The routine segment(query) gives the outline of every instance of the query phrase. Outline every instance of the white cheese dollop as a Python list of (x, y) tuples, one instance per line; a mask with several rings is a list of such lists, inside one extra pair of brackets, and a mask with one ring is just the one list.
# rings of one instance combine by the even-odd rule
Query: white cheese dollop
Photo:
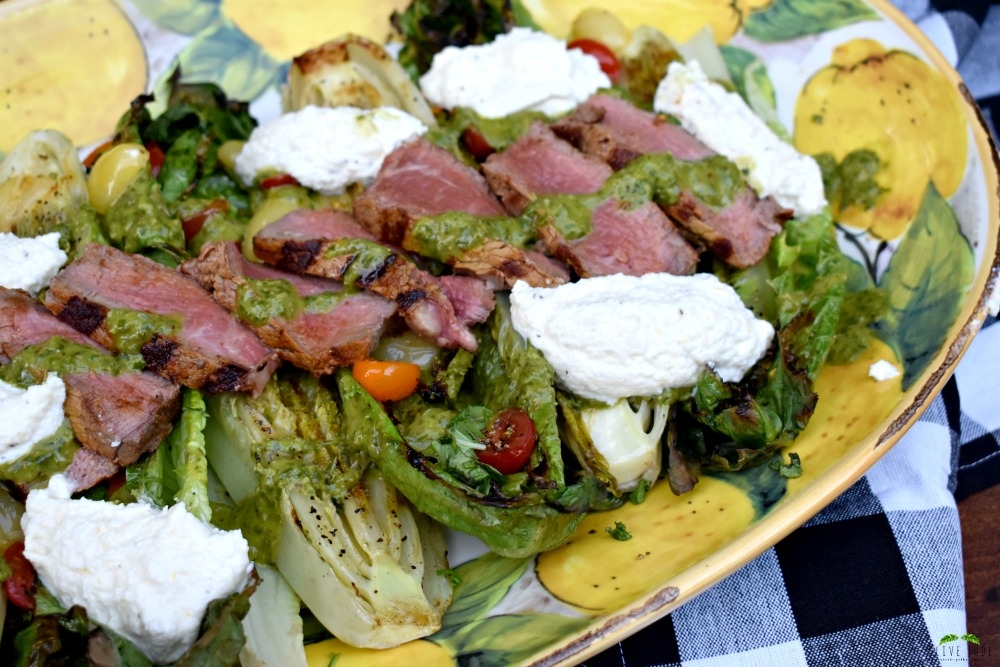
[(59, 246), (60, 235), (56, 232), (49, 233), (36, 237), (21, 238), (10, 232), (0, 232), (0, 286), (12, 289), (22, 289), (34, 296), (43, 288), (48, 286), (52, 279), (69, 258)]
[(667, 74), (658, 86), (654, 100), (654, 111), (674, 115), (681, 123), (682, 127), (715, 151), (731, 160), (748, 174), (748, 182), (761, 197), (770, 195), (781, 205), (794, 211), (796, 216), (803, 217), (819, 213), (827, 204), (820, 168), (812, 157), (800, 153), (780, 138), (750, 109), (739, 95), (728, 91), (705, 75), (697, 61), (686, 63), (674, 62), (670, 64)]
[(870, 365), (869, 372), (870, 377), (879, 382), (885, 381), (900, 376), (900, 371), (892, 362), (882, 359)]
[(560, 386), (580, 396), (609, 403), (623, 397), (656, 395), (667, 389), (693, 386), (704, 368), (713, 368), (724, 381), (739, 381), (767, 349), (775, 332), (768, 322), (755, 318), (732, 288), (711, 274), (680, 276), (656, 273), (639, 277), (620, 275), (590, 278), (552, 288), (533, 288), (523, 282), (516, 282), (511, 292), (511, 311), (514, 328), (537, 348), (554, 368)]
[(65, 383), (57, 374), (49, 373), (42, 384), (34, 385), (25, 389), (0, 381), (0, 464), (6, 464), (16, 460), (28, 453), (35, 444), (54, 434), (64, 421)]
[(302, 184), (325, 195), (342, 194), (351, 183), (371, 184), (389, 153), (404, 142), (424, 134), (428, 130), (419, 120), (403, 111), (392, 107), (382, 107), (370, 110), (347, 107), (331, 108), (308, 106), (298, 111), (287, 113), (255, 128), (236, 159), (235, 171), (248, 187), (261, 172), (289, 173)]
[(601, 69), (597, 60), (577, 49), (568, 49), (565, 42), (544, 33), (525, 28), (515, 28), (487, 44), (462, 47), (447, 47), (434, 56), (430, 69), (420, 78), (420, 87), (429, 103), (448, 109), (466, 106), (485, 118), (498, 118), (520, 111), (530, 110), (552, 115), (568, 112), (599, 89), (610, 87), (611, 82)]
[(176, 661), (195, 641), (208, 603), (244, 588), (252, 568), (248, 553), (248, 544), (239, 531), (222, 531), (200, 521), (180, 504), (161, 510), (144, 503), (121, 504), (85, 499), (71, 499), (71, 489), (64, 475), (55, 475), (46, 488), (30, 491), (22, 521), (25, 539), (25, 556), (34, 565), (42, 581), (63, 606), (83, 605), (91, 618), (129, 639), (156, 663)]

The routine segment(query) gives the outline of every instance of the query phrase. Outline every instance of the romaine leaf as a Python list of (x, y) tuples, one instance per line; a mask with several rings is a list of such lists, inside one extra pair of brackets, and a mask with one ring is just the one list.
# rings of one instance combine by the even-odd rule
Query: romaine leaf
[(463, 46), (488, 43), (498, 35), (509, 31), (516, 26), (537, 27), (520, 0), (413, 0), (404, 12), (393, 12), (391, 22), (404, 39), (404, 46), (399, 56), (399, 61), (415, 80), (429, 68), (434, 55), (448, 46)]

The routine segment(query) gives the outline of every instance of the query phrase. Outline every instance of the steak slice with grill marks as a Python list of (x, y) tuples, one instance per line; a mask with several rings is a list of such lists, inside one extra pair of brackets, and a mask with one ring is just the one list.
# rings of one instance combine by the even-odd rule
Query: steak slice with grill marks
[[(461, 347), (474, 351), (478, 343), (476, 337), (456, 315), (455, 309), (437, 279), (394, 250), (380, 244), (348, 214), (331, 209), (315, 210), (302, 209), (291, 213), (265, 227), (254, 237), (254, 252), (261, 260), (280, 269), (343, 281), (348, 274), (356, 274), (357, 286), (394, 302), (408, 326), (417, 334), (441, 346), (450, 348)], [(366, 258), (366, 244), (375, 259)], [(350, 242), (358, 239), (362, 241), (360, 245)]]
[(234, 242), (217, 242), (204, 245), (197, 258), (189, 259), (181, 265), (180, 271), (199, 282), (225, 310), (237, 313), (239, 288), (252, 280), (283, 280), (289, 282), (300, 298), (329, 295), (335, 303), (327, 308), (297, 310), (291, 317), (271, 316), (261, 324), (247, 323), (282, 359), (316, 374), (330, 374), (338, 367), (347, 366), (370, 355), (385, 329), (387, 321), (397, 310), (394, 303), (377, 295), (363, 292), (344, 296), (342, 284), (332, 280), (289, 273), (248, 261)]
[(700, 201), (688, 192), (682, 192), (677, 202), (665, 207), (665, 211), (680, 227), (703, 242), (717, 258), (737, 268), (745, 268), (759, 262), (768, 252), (771, 240), (782, 228), (782, 224), (793, 216), (792, 211), (785, 209), (771, 197), (760, 198), (747, 186), (727, 208), (717, 210)]
[[(679, 160), (697, 161), (711, 156), (715, 153), (680, 127), (652, 113), (636, 108), (624, 101), (605, 95), (594, 95), (568, 116), (552, 125), (553, 131), (585, 152), (606, 160), (615, 170), (620, 169), (640, 155), (650, 153), (669, 153)], [(707, 248), (719, 259), (739, 268), (754, 264), (766, 254), (772, 239), (792, 213), (778, 205), (772, 197), (759, 198), (749, 186), (744, 186), (734, 202), (724, 209), (718, 210), (704, 203), (688, 192), (682, 192), (678, 201), (664, 208), (665, 213), (682, 228), (688, 237)]]
[(489, 240), (484, 243), (468, 250), (453, 264), (453, 269), (458, 273), (471, 275), (483, 280), (494, 290), (509, 289), (520, 279), (535, 287), (554, 287), (570, 281), (569, 270), (560, 262), (535, 251), (526, 251), (499, 240)]
[(606, 162), (596, 157), (583, 153), (566, 141), (556, 136), (549, 127), (537, 120), (530, 127), (529, 131), (501, 152), (491, 154), (483, 164), (482, 168), (489, 186), (500, 198), (507, 211), (514, 216), (520, 215), (535, 196), (550, 194), (589, 194), (598, 190), (613, 171)]
[(404, 247), (403, 241), (412, 223), (420, 218), (455, 211), (465, 212), (477, 216), (503, 216), (507, 213), (489, 190), (483, 176), (475, 169), (461, 162), (448, 152), (421, 137), (398, 147), (386, 157), (373, 184), (354, 200), (353, 217), (380, 240), (393, 246)]
[(658, 115), (638, 108), (623, 100), (611, 96), (598, 94), (589, 98), (568, 115), (551, 126), (555, 134), (567, 140), (585, 153), (598, 157), (616, 169), (620, 169), (634, 158), (647, 153), (669, 153), (680, 160), (698, 160), (714, 155), (713, 151), (681, 127)]
[(648, 202), (630, 210), (614, 199), (608, 199), (594, 208), (590, 233), (578, 239), (567, 240), (551, 225), (545, 225), (540, 230), (541, 242), (548, 253), (565, 261), (581, 277), (605, 276), (618, 273), (639, 276), (649, 273), (670, 273), (676, 275), (689, 275), (694, 273), (699, 254), (682, 236), (680, 232), (655, 203)]
[(62, 320), (116, 352), (119, 346), (107, 326), (107, 313), (113, 309), (142, 312), (166, 318), (178, 325), (176, 331), (158, 332), (141, 345), (140, 351), (148, 369), (180, 384), (212, 393), (227, 392), (260, 393), (279, 363), (277, 355), (263, 344), (257, 336), (227, 312), (198, 284), (174, 270), (141, 256), (129, 254), (107, 246), (90, 244), (78, 258), (60, 271), (53, 280), (46, 295), (45, 306)]
[[(98, 454), (115, 466), (126, 466), (138, 460), (142, 454), (154, 449), (170, 431), (180, 408), (180, 391), (177, 385), (157, 375), (142, 371), (121, 372), (116, 374), (92, 370), (61, 373), (66, 389), (65, 411), (77, 440), (86, 448)], [(72, 342), (92, 347), (100, 353), (111, 354), (107, 350), (58, 319), (25, 292), (0, 288), (0, 348), (3, 352), (3, 363), (7, 363), (26, 347), (43, 343), (57, 336)]]

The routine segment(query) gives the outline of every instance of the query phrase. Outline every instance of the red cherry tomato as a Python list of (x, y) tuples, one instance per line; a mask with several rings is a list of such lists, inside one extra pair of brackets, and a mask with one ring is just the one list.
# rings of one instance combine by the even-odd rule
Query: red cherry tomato
[(31, 611), (35, 610), (35, 599), (34, 594), (36, 577), (34, 568), (24, 555), (24, 541), (11, 543), (3, 553), (3, 557), (12, 573), (3, 582), (4, 592), (12, 604), (24, 610)]
[(480, 161), (484, 160), (495, 151), (478, 129), (474, 127), (467, 127), (461, 135), (462, 141), (473, 157)]
[(535, 447), (537, 436), (536, 430), (532, 420), (526, 411), (520, 408), (507, 408), (498, 414), (484, 432), (485, 449), (476, 451), (479, 461), (492, 467), (504, 475), (522, 471), (528, 462)]
[(276, 187), (288, 185), (300, 185), (296, 178), (289, 174), (284, 173), (264, 178), (260, 183), (261, 189), (268, 190)]
[(566, 48), (571, 49), (575, 48), (580, 50), (584, 53), (592, 56), (598, 60), (601, 69), (609, 78), (613, 84), (618, 82), (621, 72), (621, 64), (619, 60), (612, 50), (600, 42), (589, 38), (582, 38), (573, 41), (568, 44)]
[(165, 157), (164, 152), (155, 141), (150, 141), (145, 144), (145, 148), (149, 154), (149, 162), (152, 173), (155, 178), (159, 173), (164, 163)]
[(227, 212), (229, 209), (229, 202), (224, 199), (217, 199), (210, 202), (206, 207), (195, 213), (182, 219), (182, 225), (185, 237), (185, 241), (189, 243), (194, 236), (200, 231), (207, 220), (214, 215)]

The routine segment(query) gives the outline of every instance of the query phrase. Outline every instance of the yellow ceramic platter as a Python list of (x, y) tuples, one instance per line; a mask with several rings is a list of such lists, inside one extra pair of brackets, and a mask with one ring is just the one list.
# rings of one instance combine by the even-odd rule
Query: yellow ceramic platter
[[(834, 209), (845, 249), (865, 269), (861, 274), (885, 288), (891, 300), (888, 324), (867, 354), (849, 365), (825, 367), (816, 384), (820, 399), (814, 418), (794, 446), (803, 463), (803, 477), (778, 482), (753, 472), (705, 477), (690, 494), (673, 496), (665, 484), (656, 486), (645, 503), (587, 517), (568, 544), (531, 560), (511, 561), (460, 546), (460, 611), (449, 613), (439, 634), (387, 651), (356, 650), (333, 639), (306, 647), (310, 664), (456, 664), (475, 654), (480, 665), (576, 664), (662, 616), (749, 561), (815, 514), (856, 480), (916, 421), (945, 381), (983, 321), (997, 281), (998, 160), (982, 121), (956, 73), (919, 30), (883, 0), (833, 2), (788, 0), (635, 0), (603, 3), (631, 28), (648, 22), (681, 41), (709, 25), (731, 70), (758, 76), (793, 144), (805, 153), (831, 152), (838, 158), (859, 147), (875, 151), (887, 166), (877, 177), (887, 193), (872, 210)], [(339, 34), (353, 31), (382, 41), (390, 33), (388, 14), (408, 4), (402, 0), (341, 0), (331, 3), (230, 0), (74, 0), (7, 0), (0, 4), (0, 153), (8, 150), (31, 129), (54, 126), (83, 147), (107, 135), (134, 95), (161, 87), (175, 64), (181, 64), (186, 79), (217, 82), (233, 97), (255, 101), (251, 109), (262, 119), (277, 112), (277, 91), (290, 57)], [(523, 0), (540, 26), (562, 37), (587, 0)], [(884, 358), (902, 371), (896, 380), (878, 383), (868, 376), (869, 365)], [(609, 540), (603, 528), (624, 521), (635, 537), (625, 543)]]

